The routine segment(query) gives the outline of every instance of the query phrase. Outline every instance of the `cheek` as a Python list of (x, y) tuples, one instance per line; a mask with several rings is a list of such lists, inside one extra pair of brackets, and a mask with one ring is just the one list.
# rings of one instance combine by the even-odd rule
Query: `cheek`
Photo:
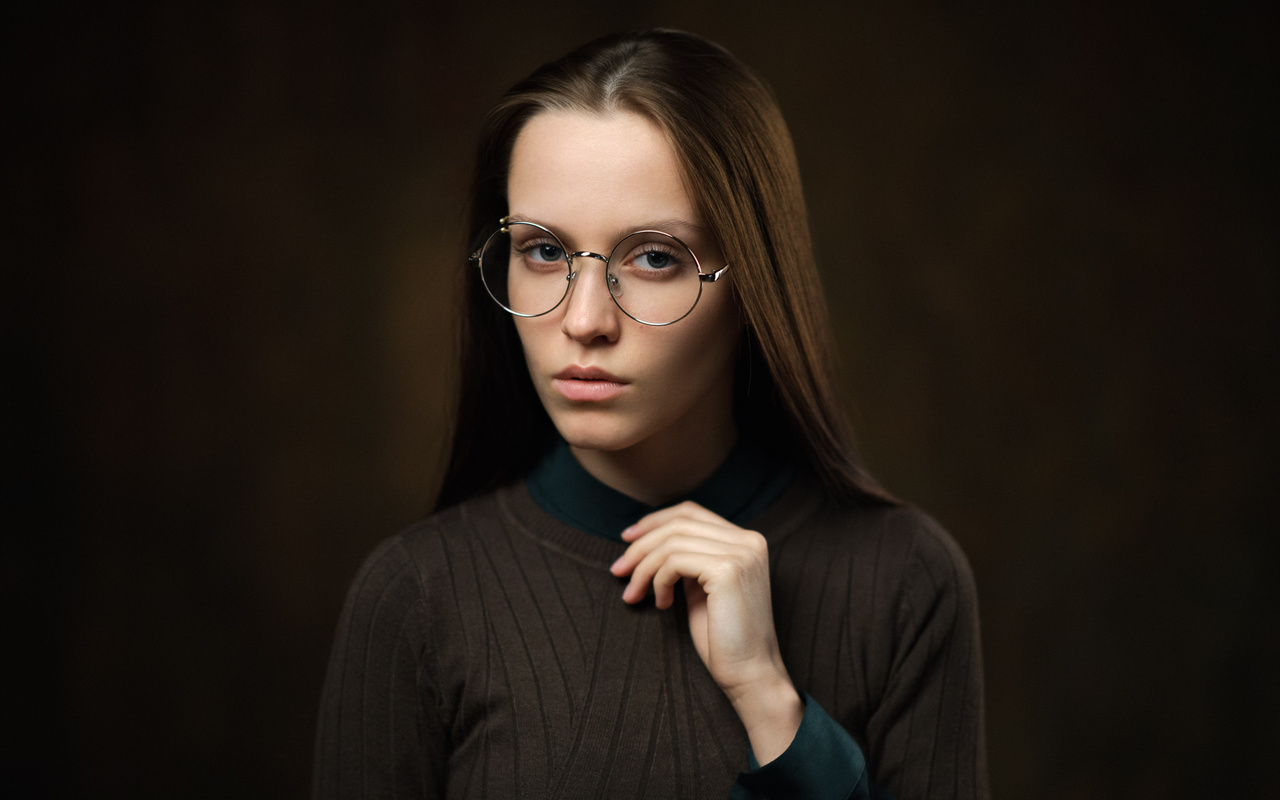
[[(697, 323), (682, 331), (679, 344), (671, 348), (671, 359), (668, 363), (670, 380), (681, 379), (699, 384), (698, 389), (704, 391), (711, 385), (721, 380), (727, 375), (731, 378), (741, 331), (736, 305), (729, 304), (707, 309), (716, 312), (697, 319)], [(690, 317), (689, 322), (696, 321)]]
[(554, 358), (551, 345), (553, 335), (556, 331), (547, 329), (543, 319), (521, 319), (517, 318), (514, 322), (517, 334), (520, 341), (526, 369), (532, 381), (535, 391), (545, 407), (552, 399), (548, 396), (549, 387), (545, 380), (539, 379), (552, 367)]
[(543, 321), (537, 318), (529, 319), (512, 317), (513, 322), (527, 364), (531, 367), (546, 357), (546, 345), (547, 337), (544, 325), (538, 323)]
[(697, 333), (703, 358), (717, 365), (732, 364), (735, 360), (737, 349), (744, 327), (738, 304), (725, 286), (724, 293), (712, 307), (714, 314), (709, 314), (702, 320)]

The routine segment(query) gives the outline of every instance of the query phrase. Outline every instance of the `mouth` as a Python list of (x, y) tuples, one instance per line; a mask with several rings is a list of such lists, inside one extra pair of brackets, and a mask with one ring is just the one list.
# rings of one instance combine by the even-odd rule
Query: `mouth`
[(627, 384), (625, 380), (597, 367), (583, 367), (575, 365), (565, 368), (552, 377), (557, 380), (592, 381), (601, 381), (623, 385)]
[(576, 365), (564, 369), (554, 375), (552, 381), (553, 387), (568, 400), (575, 402), (600, 402), (610, 400), (625, 392), (629, 385), (627, 381), (597, 367), (581, 367)]

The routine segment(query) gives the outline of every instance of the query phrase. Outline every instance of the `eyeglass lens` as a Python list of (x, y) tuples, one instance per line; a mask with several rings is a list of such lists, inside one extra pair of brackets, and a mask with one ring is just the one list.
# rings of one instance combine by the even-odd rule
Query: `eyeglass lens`
[[(616, 245), (609, 257), (608, 265), (588, 257), (574, 258), (574, 266), (584, 277), (593, 275), (593, 264), (606, 269), (605, 279), (612, 297), (622, 310), (637, 321), (655, 325), (671, 324), (687, 315), (698, 301), (701, 289), (696, 260), (690, 250), (672, 236), (656, 232), (638, 232), (628, 236)], [(522, 316), (538, 316), (554, 310), (568, 293), (570, 273), (569, 254), (563, 244), (547, 230), (529, 223), (512, 222), (494, 234), (485, 244), (480, 262), (483, 281), (492, 298), (509, 311)]]

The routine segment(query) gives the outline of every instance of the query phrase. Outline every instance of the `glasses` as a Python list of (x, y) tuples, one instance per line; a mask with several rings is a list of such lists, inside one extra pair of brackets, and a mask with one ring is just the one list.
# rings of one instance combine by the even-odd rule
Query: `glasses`
[(728, 264), (713, 272), (704, 272), (692, 250), (677, 237), (660, 231), (644, 230), (633, 232), (617, 243), (607, 257), (590, 251), (570, 252), (550, 230), (536, 223), (515, 221), (503, 216), (500, 226), (468, 260), (478, 266), (486, 291), (504, 310), (519, 317), (537, 317), (552, 312), (562, 303), (578, 273), (573, 265), (576, 258), (592, 258), (605, 262), (604, 278), (613, 301), (627, 316), (643, 324), (654, 326), (670, 325), (688, 316), (699, 301), (703, 284), (716, 282), (729, 268)]

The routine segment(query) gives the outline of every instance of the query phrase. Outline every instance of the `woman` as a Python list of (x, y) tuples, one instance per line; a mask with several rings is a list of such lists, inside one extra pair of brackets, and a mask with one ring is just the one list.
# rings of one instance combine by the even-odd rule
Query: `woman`
[(982, 797), (986, 791), (980, 652), (973, 580), (958, 547), (928, 517), (895, 501), (862, 468), (831, 386), (828, 333), (790, 137), (767, 87), (723, 49), (687, 33), (652, 31), (600, 39), (541, 69), (510, 90), (488, 118), (476, 165), (470, 223), (472, 246), (464, 316), (462, 381), (451, 461), (434, 516), (379, 546), (355, 580), (340, 623), (322, 703), (315, 781), (316, 796), (533, 797)]

